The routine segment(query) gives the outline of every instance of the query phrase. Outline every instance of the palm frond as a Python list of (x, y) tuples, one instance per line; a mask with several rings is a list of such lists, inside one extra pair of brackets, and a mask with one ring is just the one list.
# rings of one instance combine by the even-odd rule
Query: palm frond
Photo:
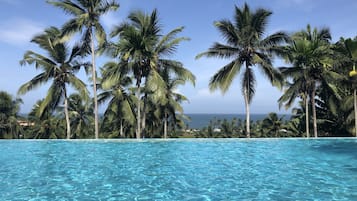
[(237, 55), (237, 52), (239, 52), (239, 49), (236, 47), (234, 47), (218, 43), (215, 43), (212, 47), (208, 49), (208, 51), (201, 53), (196, 56), (196, 59), (198, 59), (202, 57), (202, 56), (211, 57), (224, 58), (222, 59), (230, 58)]
[(246, 70), (245, 71), (243, 75), (242, 73), (242, 93), (245, 95), (247, 95), (248, 101), (250, 104), (252, 100), (252, 99), (255, 94), (255, 90), (256, 80), (252, 69), (248, 67), (244, 69)]
[(214, 24), (218, 29), (223, 37), (228, 43), (228, 44), (232, 45), (236, 45), (237, 44), (239, 39), (238, 38), (236, 30), (233, 24), (228, 20), (223, 20), (219, 21), (214, 23), (216, 24)]
[(60, 8), (65, 11), (65, 12), (74, 16), (77, 16), (85, 12), (85, 10), (83, 8), (69, 0), (64, 0), (60, 1), (48, 1), (46, 2)]
[(242, 64), (237, 61), (233, 61), (223, 67), (210, 79), (209, 86), (211, 91), (218, 89), (218, 88), (224, 93), (228, 90), (235, 77), (239, 72)]

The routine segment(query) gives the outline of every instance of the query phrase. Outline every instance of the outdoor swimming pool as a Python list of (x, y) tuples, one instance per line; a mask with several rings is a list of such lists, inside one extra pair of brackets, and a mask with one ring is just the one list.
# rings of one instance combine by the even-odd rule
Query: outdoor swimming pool
[(4, 140), (0, 141), (0, 200), (193, 200), (197, 201), (202, 200), (357, 200), (357, 139), (323, 139), (319, 140), (293, 139), (252, 139), (248, 140), (232, 139), (194, 139), (190, 140), (173, 140), (109, 141), (105, 140), (91, 141), (22, 141)]

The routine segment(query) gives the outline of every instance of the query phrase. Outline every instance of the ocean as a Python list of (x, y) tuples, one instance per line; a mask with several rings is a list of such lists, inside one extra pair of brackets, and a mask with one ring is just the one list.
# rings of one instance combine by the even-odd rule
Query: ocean
[[(245, 114), (185, 114), (192, 120), (185, 122), (188, 124), (188, 128), (193, 129), (200, 129), (209, 125), (210, 120), (222, 120), (222, 122), (225, 118), (226, 120), (230, 121), (234, 118), (245, 120)], [(262, 120), (268, 116), (268, 114), (251, 114), (250, 118), (253, 122), (254, 121)], [(287, 114), (279, 114), (279, 117), (284, 116), (284, 119), (289, 120), (291, 115)]]

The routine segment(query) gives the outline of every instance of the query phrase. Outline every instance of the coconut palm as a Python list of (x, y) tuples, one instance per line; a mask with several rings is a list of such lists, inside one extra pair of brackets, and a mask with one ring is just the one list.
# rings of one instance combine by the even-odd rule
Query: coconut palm
[(41, 99), (36, 102), (33, 106), (29, 114), (28, 115), (28, 119), (29, 121), (34, 123), (34, 125), (30, 127), (27, 131), (28, 133), (27, 137), (33, 139), (62, 139), (66, 137), (66, 124), (62, 117), (59, 117), (58, 113), (53, 114), (53, 109), (52, 109), (48, 107), (43, 110), (45, 111), (40, 112), (41, 108), (45, 99)]
[(79, 138), (89, 138), (88, 134), (93, 132), (93, 123), (94, 123), (92, 115), (93, 113), (93, 109), (89, 103), (88, 104), (88, 100), (83, 99), (80, 94), (74, 93), (76, 94), (71, 94), (68, 99), (69, 99), (69, 104), (68, 106), (69, 114), (71, 121), (73, 137), (74, 139)]
[[(162, 36), (156, 9), (150, 14), (146, 14), (140, 11), (132, 12), (128, 17), (130, 22), (126, 22), (116, 27), (111, 34), (111, 36), (119, 36), (119, 42), (113, 46), (111, 52), (113, 57), (119, 57), (128, 62), (129, 67), (133, 73), (136, 80), (136, 93), (138, 101), (137, 104), (137, 122), (136, 137), (140, 138), (145, 129), (146, 112), (144, 112), (142, 121), (141, 111), (147, 111), (146, 106), (147, 94), (151, 92), (155, 91), (157, 99), (160, 100), (164, 93), (161, 91), (165, 88), (165, 83), (158, 72), (158, 70), (163, 63), (173, 62), (169, 60), (165, 60), (164, 56), (172, 55), (180, 42), (188, 39), (183, 37), (176, 37), (176, 35), (182, 31), (183, 27), (176, 28), (167, 34)], [(187, 72), (181, 68), (174, 68), (178, 74)], [(142, 81), (145, 77), (145, 89), (143, 97), (142, 95)], [(143, 106), (141, 106), (141, 99), (143, 99)]]
[(287, 80), (291, 79), (291, 81), (286, 81), (285, 86), (285, 90), (283, 94), (278, 101), (280, 107), (284, 104), (286, 109), (290, 108), (294, 102), (296, 98), (300, 97), (303, 100), (306, 114), (305, 115), (305, 124), (306, 136), (310, 138), (309, 119), (309, 100), (308, 98), (309, 94), (309, 90), (313, 87), (310, 85), (314, 84), (308, 79), (308, 70), (309, 70), (306, 66), (307, 58), (310, 58), (314, 55), (308, 55), (314, 53), (309, 46), (309, 42), (305, 40), (299, 40), (297, 41), (293, 40), (289, 45), (281, 48), (281, 54), (289, 64), (290, 63), (294, 65), (291, 67), (284, 67), (280, 68), (282, 74)]
[(250, 104), (255, 93), (255, 89), (256, 79), (253, 71), (253, 67), (258, 67), (273, 85), (280, 85), (281, 77), (278, 71), (272, 67), (271, 52), (273, 47), (288, 39), (288, 36), (282, 32), (278, 32), (264, 37), (268, 20), (268, 17), (273, 13), (264, 9), (258, 9), (252, 12), (246, 3), (242, 8), (235, 7), (234, 21), (222, 20), (214, 23), (225, 40), (227, 44), (216, 43), (205, 52), (200, 54), (195, 58), (199, 58), (203, 56), (210, 57), (215, 57), (225, 59), (234, 59), (224, 66), (210, 79), (209, 86), (211, 91), (219, 89), (224, 93), (229, 89), (234, 79), (239, 73), (243, 66), (244, 70), (241, 82), (242, 92), (244, 97), (246, 113), (246, 132), (248, 139), (250, 136)]
[(264, 134), (268, 134), (269, 136), (273, 135), (275, 137), (279, 137), (279, 134), (284, 127), (284, 123), (283, 121), (284, 117), (277, 117), (279, 116), (275, 113), (269, 113), (267, 117), (263, 119), (262, 124), (262, 129), (264, 130)]
[(316, 105), (315, 101), (316, 95), (316, 91), (318, 87), (328, 91), (332, 95), (338, 97), (337, 88), (330, 81), (341, 77), (338, 74), (332, 71), (333, 62), (332, 58), (333, 52), (330, 45), (331, 35), (329, 29), (325, 28), (318, 30), (317, 28), (311, 29), (309, 24), (306, 29), (298, 32), (293, 36), (294, 40), (300, 40), (302, 44), (301, 52), (293, 58), (290, 58), (290, 61), (297, 63), (297, 66), (300, 66), (302, 75), (304, 74), (312, 107), (313, 125), (314, 133), (314, 137), (317, 137), (317, 128)]
[(125, 62), (118, 62), (120, 63), (113, 62), (109, 62), (104, 65), (102, 72), (102, 76), (103, 76), (101, 84), (104, 91), (99, 96), (99, 103), (103, 103), (109, 101), (107, 108), (104, 114), (104, 122), (106, 119), (110, 119), (112, 123), (119, 122), (115, 127), (119, 125), (119, 129), (120, 137), (124, 138), (124, 125), (134, 125), (135, 119), (135, 112), (134, 103), (136, 100), (132, 93), (129, 89), (132, 83), (132, 79), (127, 74), (128, 69)]
[(54, 27), (50, 27), (43, 33), (34, 37), (31, 42), (35, 43), (47, 53), (47, 56), (31, 51), (27, 51), (24, 56), (23, 60), (20, 61), (21, 65), (30, 65), (34, 64), (36, 68), (42, 70), (42, 72), (26, 83), (22, 85), (18, 91), (18, 93), (22, 95), (40, 86), (52, 81), (51, 85), (44, 100), (41, 104), (37, 115), (41, 116), (45, 110), (53, 111), (56, 107), (60, 105), (61, 100), (63, 100), (67, 132), (67, 139), (70, 139), (71, 135), (70, 123), (68, 109), (68, 91), (67, 86), (70, 85), (80, 93), (82, 97), (87, 98), (88, 94), (85, 83), (78, 79), (75, 75), (83, 64), (76, 60), (82, 54), (80, 46), (75, 46), (70, 50), (65, 42), (61, 42), (61, 34), (60, 30)]
[(95, 132), (95, 138), (98, 139), (99, 137), (99, 127), (98, 112), (97, 91), (96, 70), (95, 59), (95, 38), (97, 39), (97, 43), (98, 47), (102, 47), (106, 42), (106, 35), (104, 29), (100, 23), (100, 17), (110, 11), (118, 9), (119, 4), (114, 1), (109, 2), (105, 0), (62, 0), (58, 1), (47, 1), (51, 4), (62, 9), (67, 13), (74, 17), (64, 24), (63, 28), (62, 28), (64, 35), (69, 35), (74, 33), (83, 32), (82, 41), (83, 46), (87, 51), (91, 53), (92, 59), (92, 69), (93, 91), (94, 100)]
[[(159, 104), (160, 105), (159, 109), (162, 116), (164, 127), (164, 138), (167, 138), (167, 135), (169, 119), (171, 118), (174, 126), (177, 120), (177, 115), (183, 115), (183, 109), (181, 105), (182, 101), (189, 101), (185, 96), (181, 94), (176, 91), (178, 86), (184, 85), (187, 80), (194, 80), (194, 75), (182, 67), (180, 67), (187, 71), (185, 74), (190, 76), (182, 76), (182, 74), (174, 74), (171, 70), (170, 66), (164, 66), (160, 71), (161, 76), (165, 82), (165, 86), (163, 91), (164, 95)], [(181, 63), (177, 63), (176, 67)], [(156, 93), (154, 93), (153, 96), (156, 96)]]

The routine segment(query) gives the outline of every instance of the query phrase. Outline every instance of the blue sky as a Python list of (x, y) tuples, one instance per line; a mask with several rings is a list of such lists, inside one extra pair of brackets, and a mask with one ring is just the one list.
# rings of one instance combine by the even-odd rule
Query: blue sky
[[(244, 100), (241, 94), (239, 76), (224, 96), (218, 91), (211, 94), (208, 89), (208, 81), (215, 72), (227, 62), (217, 59), (209, 58), (194, 59), (197, 54), (206, 50), (216, 41), (223, 42), (218, 31), (213, 27), (213, 22), (222, 19), (232, 19), (234, 12), (234, 5), (242, 6), (245, 1), (228, 0), (118, 0), (120, 7), (118, 11), (104, 16), (101, 20), (106, 30), (110, 31), (113, 25), (121, 24), (131, 10), (142, 10), (150, 13), (154, 8), (158, 9), (160, 20), (165, 33), (179, 26), (185, 26), (185, 29), (180, 36), (190, 37), (190, 41), (182, 43), (172, 58), (180, 61), (195, 74), (197, 79), (195, 87), (188, 85), (178, 90), (189, 98), (190, 102), (184, 104), (185, 113), (244, 113)], [(26, 50), (41, 51), (34, 45), (29, 42), (34, 35), (43, 31), (46, 27), (53, 26), (59, 27), (70, 18), (61, 11), (48, 4), (43, 0), (0, 0), (0, 89), (8, 92), (15, 96), (20, 85), (28, 81), (40, 72), (35, 70), (33, 66), (20, 66), (19, 62)], [(308, 23), (315, 27), (330, 27), (334, 42), (341, 37), (357, 37), (357, 0), (268, 0), (251, 0), (247, 1), (252, 9), (262, 7), (270, 10), (274, 13), (270, 18), (267, 28), (267, 34), (282, 30), (291, 33), (305, 28)], [(255, 71), (257, 78), (256, 94), (251, 107), (251, 113), (265, 113), (269, 112), (288, 113), (290, 112), (278, 107), (277, 100), (282, 92), (271, 86), (265, 78), (261, 76), (259, 71)], [(29, 112), (35, 101), (45, 96), (47, 85), (21, 96), (24, 101), (20, 112)], [(84, 81), (88, 79), (82, 71), (79, 75)], [(98, 59), (98, 66), (103, 65), (104, 59)], [(282, 61), (276, 60), (276, 66), (283, 65)]]

